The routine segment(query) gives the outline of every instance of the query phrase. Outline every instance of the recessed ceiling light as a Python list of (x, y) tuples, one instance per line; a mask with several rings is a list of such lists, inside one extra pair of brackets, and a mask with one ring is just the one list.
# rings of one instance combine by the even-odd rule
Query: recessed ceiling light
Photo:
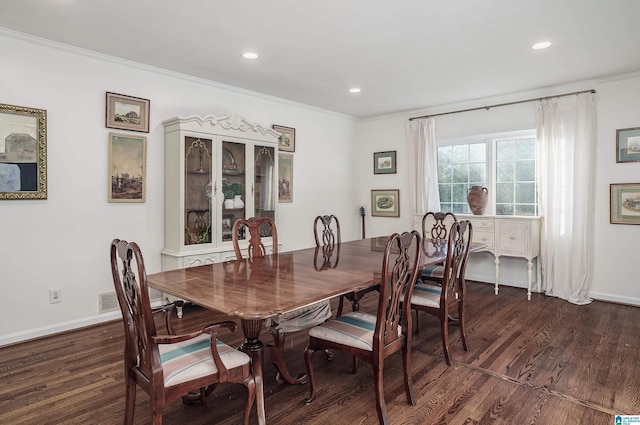
[(537, 50), (545, 49), (551, 46), (551, 42), (547, 41), (542, 41), (544, 42), (539, 42), (534, 44), (532, 47), (532, 49)]
[(352, 93), (360, 93), (361, 91), (361, 89), (359, 88), (354, 88), (356, 87), (349, 89), (349, 92)]
[(242, 54), (243, 58), (251, 60), (254, 60), (259, 58), (259, 56), (257, 53), (251, 52), (246, 52)]

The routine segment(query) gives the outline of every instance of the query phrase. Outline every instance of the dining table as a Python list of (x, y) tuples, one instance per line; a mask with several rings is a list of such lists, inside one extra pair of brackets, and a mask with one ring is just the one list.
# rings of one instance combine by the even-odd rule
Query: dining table
[[(252, 370), (255, 378), (258, 420), (260, 425), (266, 424), (263, 376), (263, 352), (264, 344), (259, 338), (266, 319), (322, 301), (380, 284), (383, 256), (388, 236), (342, 242), (331, 249), (314, 247), (258, 257), (235, 260), (155, 273), (147, 276), (149, 286), (207, 309), (239, 318), (244, 336), (244, 340), (239, 349), (249, 354), (252, 360)], [(446, 259), (446, 246), (427, 239), (422, 241), (420, 265), (425, 266), (441, 263)], [(280, 365), (285, 371), (287, 366)]]

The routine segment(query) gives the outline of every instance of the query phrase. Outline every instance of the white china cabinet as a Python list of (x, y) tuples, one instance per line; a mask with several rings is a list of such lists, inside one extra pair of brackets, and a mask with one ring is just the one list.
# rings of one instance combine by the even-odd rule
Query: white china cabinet
[[(217, 116), (181, 116), (163, 121), (165, 129), (165, 247), (162, 251), (162, 264), (164, 270), (188, 267), (234, 259), (231, 230), (234, 222), (237, 218), (260, 217), (276, 218), (277, 194), (277, 178), (278, 132), (249, 122), (237, 115)], [(269, 234), (264, 234), (263, 240), (267, 246), (271, 243)]]

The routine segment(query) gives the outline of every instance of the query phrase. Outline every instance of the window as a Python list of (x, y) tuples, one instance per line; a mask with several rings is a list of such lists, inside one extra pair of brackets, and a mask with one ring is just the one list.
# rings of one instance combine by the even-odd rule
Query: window
[(438, 179), (441, 210), (461, 214), (470, 214), (466, 198), (468, 187), (477, 186), (488, 187), (489, 199), (486, 212), (501, 215), (516, 215), (533, 216), (537, 215), (536, 142), (534, 130), (518, 132), (479, 136), (461, 139), (438, 141)]

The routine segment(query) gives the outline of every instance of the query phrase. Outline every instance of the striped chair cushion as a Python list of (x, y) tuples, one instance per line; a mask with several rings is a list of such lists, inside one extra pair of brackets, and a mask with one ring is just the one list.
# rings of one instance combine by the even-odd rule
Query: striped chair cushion
[(440, 265), (434, 265), (423, 268), (421, 275), (422, 280), (423, 279), (434, 278), (438, 278), (442, 279), (444, 275), (444, 266)]
[(268, 320), (267, 327), (274, 328), (281, 333), (287, 333), (299, 331), (311, 328), (323, 323), (332, 316), (330, 301), (326, 300), (305, 307), (281, 314)]
[[(369, 351), (372, 351), (373, 335), (376, 324), (376, 316), (358, 311), (359, 312), (350, 312), (309, 330), (309, 335), (313, 337)], [(403, 330), (399, 329), (400, 334)]]
[[(204, 334), (196, 338), (178, 343), (158, 345), (163, 369), (165, 387), (176, 385), (199, 377), (217, 373), (218, 371), (211, 354), (210, 343), (210, 335)], [(231, 347), (217, 339), (216, 345), (221, 358), (226, 367), (230, 369), (250, 362), (250, 357), (246, 354)]]
[(437, 285), (425, 284), (420, 283), (414, 286), (414, 292), (411, 299), (411, 303), (414, 305), (419, 305), (428, 307), (439, 308), (440, 306), (440, 299), (442, 287)]

